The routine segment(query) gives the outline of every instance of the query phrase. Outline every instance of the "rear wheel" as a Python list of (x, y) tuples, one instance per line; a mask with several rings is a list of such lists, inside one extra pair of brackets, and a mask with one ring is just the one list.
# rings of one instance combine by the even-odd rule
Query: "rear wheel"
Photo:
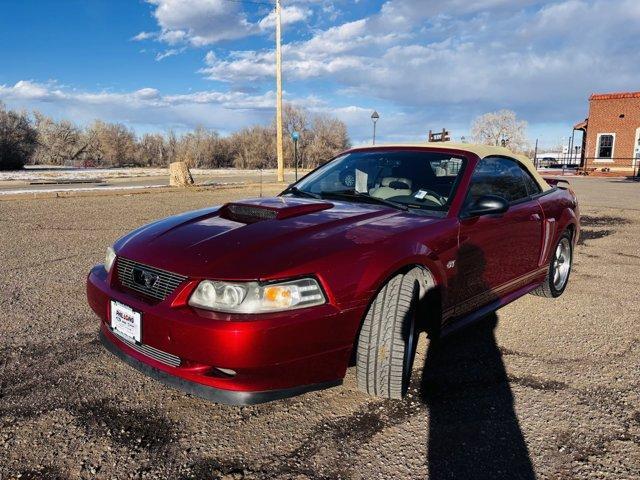
[(356, 369), (358, 388), (363, 391), (375, 396), (393, 399), (401, 399), (406, 392), (411, 374), (418, 334), (416, 330), (416, 313), (421, 290), (422, 273), (420, 269), (415, 269), (405, 274), (399, 274), (392, 278), (379, 292), (370, 307), (364, 320), (358, 341)]
[(568, 283), (572, 265), (572, 258), (573, 250), (571, 234), (569, 231), (565, 231), (557, 243), (544, 282), (535, 290), (531, 292), (532, 294), (549, 298), (557, 298), (563, 293)]

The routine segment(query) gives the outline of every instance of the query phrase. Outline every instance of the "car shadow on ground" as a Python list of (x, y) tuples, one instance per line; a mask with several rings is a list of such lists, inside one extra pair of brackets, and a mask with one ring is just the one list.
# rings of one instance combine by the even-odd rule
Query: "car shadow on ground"
[(427, 405), (429, 414), (429, 427), (427, 451), (430, 480), (473, 478), (478, 479), (534, 479), (535, 475), (528, 451), (514, 408), (514, 400), (500, 350), (496, 343), (494, 332), (498, 319), (496, 314), (491, 314), (474, 325), (439, 341), (431, 341), (427, 351), (420, 393), (423, 402)]
[[(505, 366), (495, 336), (498, 319), (497, 313), (491, 313), (475, 323), (441, 339), (432, 323), (440, 324), (442, 308), (439, 301), (442, 297), (439, 291), (424, 297), (421, 307), (428, 317), (431, 312), (431, 326), (425, 325), (431, 339), (426, 354), (419, 394), (428, 410), (429, 425), (427, 455), (430, 480), (459, 479), (534, 479), (535, 475), (526, 444), (514, 408), (514, 400)], [(449, 284), (452, 295), (467, 299), (482, 295), (487, 304), (498, 298), (487, 285), (484, 278), (487, 263), (482, 249), (474, 245), (468, 244), (462, 246), (456, 258), (457, 273)]]

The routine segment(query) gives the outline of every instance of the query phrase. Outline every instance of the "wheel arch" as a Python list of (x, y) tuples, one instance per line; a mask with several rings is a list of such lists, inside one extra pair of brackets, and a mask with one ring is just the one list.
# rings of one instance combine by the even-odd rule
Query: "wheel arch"
[(563, 209), (563, 211), (561, 216), (559, 220), (559, 227), (557, 232), (555, 241), (557, 242), (564, 231), (566, 230), (570, 231), (573, 245), (575, 246), (578, 240), (580, 231), (580, 224), (579, 217), (574, 210), (570, 208)]
[[(435, 320), (432, 325), (431, 322), (419, 322), (418, 324), (423, 331), (427, 331), (430, 335), (439, 330), (441, 323), (441, 317), (442, 293), (444, 278), (444, 273), (443, 269), (435, 260), (428, 258), (412, 258), (404, 261), (387, 270), (378, 280), (359, 321), (357, 330), (352, 343), (352, 347), (350, 365), (354, 365), (358, 342), (361, 330), (367, 314), (371, 306), (378, 294), (382, 289), (391, 279), (400, 274), (406, 274), (414, 270), (418, 270), (423, 281), (419, 282), (421, 306), (430, 303), (436, 303), (438, 311), (434, 313)], [(424, 307), (419, 311), (424, 313)]]

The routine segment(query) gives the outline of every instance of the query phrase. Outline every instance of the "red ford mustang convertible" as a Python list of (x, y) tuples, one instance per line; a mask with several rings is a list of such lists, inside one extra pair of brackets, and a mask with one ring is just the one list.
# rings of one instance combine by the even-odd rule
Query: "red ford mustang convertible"
[(549, 184), (536, 173), (529, 161), (503, 148), (444, 143), (413, 146), (390, 146), (352, 149), (312, 172), (277, 197), (246, 200), (178, 215), (146, 225), (123, 237), (108, 249), (105, 264), (92, 268), (87, 281), (88, 302), (101, 319), (101, 340), (107, 349), (145, 374), (195, 395), (231, 405), (259, 403), (341, 383), (351, 359), (356, 358), (358, 388), (376, 396), (401, 399), (409, 381), (418, 333), (445, 335), (528, 293), (557, 298), (565, 290), (571, 269), (573, 249), (579, 236), (579, 214), (576, 196), (568, 189)]

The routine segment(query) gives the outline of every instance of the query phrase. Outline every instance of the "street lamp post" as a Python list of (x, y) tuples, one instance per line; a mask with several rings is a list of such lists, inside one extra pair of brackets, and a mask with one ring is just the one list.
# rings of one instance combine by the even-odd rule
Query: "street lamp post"
[(300, 136), (299, 132), (295, 131), (293, 131), (291, 135), (292, 139), (294, 143), (294, 153), (295, 175), (295, 180), (297, 183), (298, 177), (298, 141), (300, 137)]
[(377, 111), (374, 110), (374, 111), (371, 116), (371, 117), (373, 124), (373, 145), (375, 145), (376, 141), (376, 126), (378, 119), (379, 121), (380, 116)]

